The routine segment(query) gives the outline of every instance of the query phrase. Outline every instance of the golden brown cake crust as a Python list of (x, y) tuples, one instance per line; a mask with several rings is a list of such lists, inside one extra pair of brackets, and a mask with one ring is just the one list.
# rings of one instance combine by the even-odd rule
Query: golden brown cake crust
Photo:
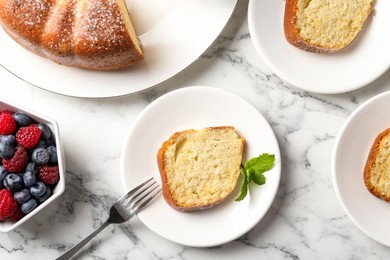
[(329, 53), (335, 50), (331, 50), (317, 46), (312, 45), (303, 40), (299, 35), (296, 28), (297, 14), (297, 5), (299, 0), (286, 0), (285, 6), (284, 23), (284, 31), (286, 39), (289, 43), (298, 48), (307, 51), (318, 53)]
[(374, 165), (381, 148), (381, 143), (384, 138), (390, 135), (390, 127), (379, 134), (374, 141), (372, 145), (365, 165), (364, 172), (364, 182), (368, 190), (375, 196), (388, 202), (390, 202), (390, 190), (388, 191), (384, 191), (382, 190), (376, 185), (370, 179), (372, 173), (371, 171)]
[(0, 0), (0, 22), (5, 31), (17, 42), (24, 47), (34, 53), (63, 65), (95, 70), (112, 70), (127, 67), (136, 63), (143, 59), (143, 53), (137, 49), (128, 31), (118, 3), (114, 0), (13, 0)]
[(164, 155), (168, 148), (178, 135), (179, 135), (184, 132), (182, 130), (181, 132), (177, 132), (172, 135), (168, 140), (163, 143), (161, 148), (159, 150), (157, 156), (157, 161), (160, 174), (162, 182), (162, 193), (164, 198), (169, 205), (174, 208), (181, 211), (181, 207), (177, 206), (173, 201), (172, 194), (169, 192), (170, 190), (169, 184), (167, 178), (167, 173), (165, 169), (165, 164)]
[[(193, 211), (207, 209), (212, 207), (216, 205), (221, 202), (225, 198), (220, 198), (220, 199), (211, 203), (193, 206), (186, 205), (182, 205), (178, 202), (174, 198), (171, 193), (172, 189), (169, 184), (164, 157), (169, 147), (174, 143), (175, 143), (177, 138), (181, 135), (187, 133), (195, 132), (196, 130), (193, 129), (183, 130), (184, 131), (174, 132), (168, 140), (163, 143), (157, 154), (157, 162), (162, 182), (162, 193), (165, 200), (171, 207), (177, 210), (182, 211)], [(235, 129), (231, 126), (218, 126), (216, 127), (208, 127), (207, 129)], [(242, 157), (243, 152), (244, 142), (245, 142), (244, 138), (240, 137), (241, 145), (241, 149), (240, 153)]]

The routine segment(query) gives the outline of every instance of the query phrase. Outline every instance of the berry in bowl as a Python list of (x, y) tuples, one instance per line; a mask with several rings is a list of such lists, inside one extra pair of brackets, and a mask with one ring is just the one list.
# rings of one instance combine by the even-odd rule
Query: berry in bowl
[(12, 230), (28, 220), (63, 193), (65, 189), (64, 162), (64, 155), (59, 137), (59, 130), (56, 121), (45, 116), (7, 101), (0, 99), (0, 232), (7, 232)]

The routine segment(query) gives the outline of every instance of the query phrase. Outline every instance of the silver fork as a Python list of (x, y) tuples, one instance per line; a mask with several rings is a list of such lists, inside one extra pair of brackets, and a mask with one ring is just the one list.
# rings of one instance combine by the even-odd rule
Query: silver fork
[(154, 178), (151, 178), (146, 181), (131, 190), (121, 198), (115, 202), (112, 206), (110, 210), (109, 218), (96, 230), (80, 242), (74, 246), (61, 256), (56, 259), (58, 260), (65, 260), (69, 259), (94, 237), (110, 224), (117, 224), (125, 222), (133, 217), (148, 204), (151, 200), (157, 196), (161, 189)]

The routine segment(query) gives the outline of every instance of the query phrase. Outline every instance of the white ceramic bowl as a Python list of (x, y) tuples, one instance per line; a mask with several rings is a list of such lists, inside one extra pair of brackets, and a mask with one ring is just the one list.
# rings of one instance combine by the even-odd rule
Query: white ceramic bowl
[(62, 145), (60, 139), (59, 129), (56, 121), (46, 116), (14, 103), (0, 98), (0, 111), (9, 110), (15, 112), (22, 112), (28, 115), (37, 122), (45, 123), (51, 130), (54, 135), (57, 149), (58, 160), (59, 174), (60, 175), (59, 182), (55, 186), (50, 197), (30, 213), (25, 216), (17, 222), (12, 222), (8, 221), (0, 222), (0, 232), (8, 232), (14, 229), (24, 223), (30, 219), (52, 202), (56, 199), (64, 192), (65, 188), (65, 159)]

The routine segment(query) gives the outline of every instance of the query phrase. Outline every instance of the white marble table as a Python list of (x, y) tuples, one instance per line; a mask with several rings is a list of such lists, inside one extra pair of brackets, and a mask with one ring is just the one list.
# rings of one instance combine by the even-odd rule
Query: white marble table
[(107, 208), (123, 193), (119, 170), (121, 150), (126, 133), (139, 113), (151, 102), (165, 93), (182, 87), (194, 85), (206, 85), (228, 90), (246, 99), (260, 111), (270, 123), (277, 137), (282, 155), (282, 177), (277, 197), (265, 217), (249, 232), (240, 238), (227, 244), (212, 248), (191, 248), (172, 243), (150, 231), (136, 217), (123, 225), (110, 226), (81, 251), (76, 259), (389, 259), (390, 249), (374, 241), (359, 230), (344, 213), (336, 197), (331, 178), (331, 156), (336, 136), (347, 117), (361, 104), (372, 96), (390, 89), (390, 71), (368, 86), (350, 93), (334, 95), (320, 95), (306, 92), (290, 86), (282, 81), (263, 64), (252, 45), (247, 22), (247, 1), (242, 1), (232, 20), (213, 46), (196, 62), (177, 77), (155, 88), (136, 94), (122, 97), (96, 100), (66, 97), (40, 89), (28, 84), (0, 67), (0, 96), (29, 106), (58, 120), (65, 149), (68, 170), (65, 193), (48, 208), (14, 231), (0, 235), (0, 259), (54, 259), (99, 226), (107, 216)]

